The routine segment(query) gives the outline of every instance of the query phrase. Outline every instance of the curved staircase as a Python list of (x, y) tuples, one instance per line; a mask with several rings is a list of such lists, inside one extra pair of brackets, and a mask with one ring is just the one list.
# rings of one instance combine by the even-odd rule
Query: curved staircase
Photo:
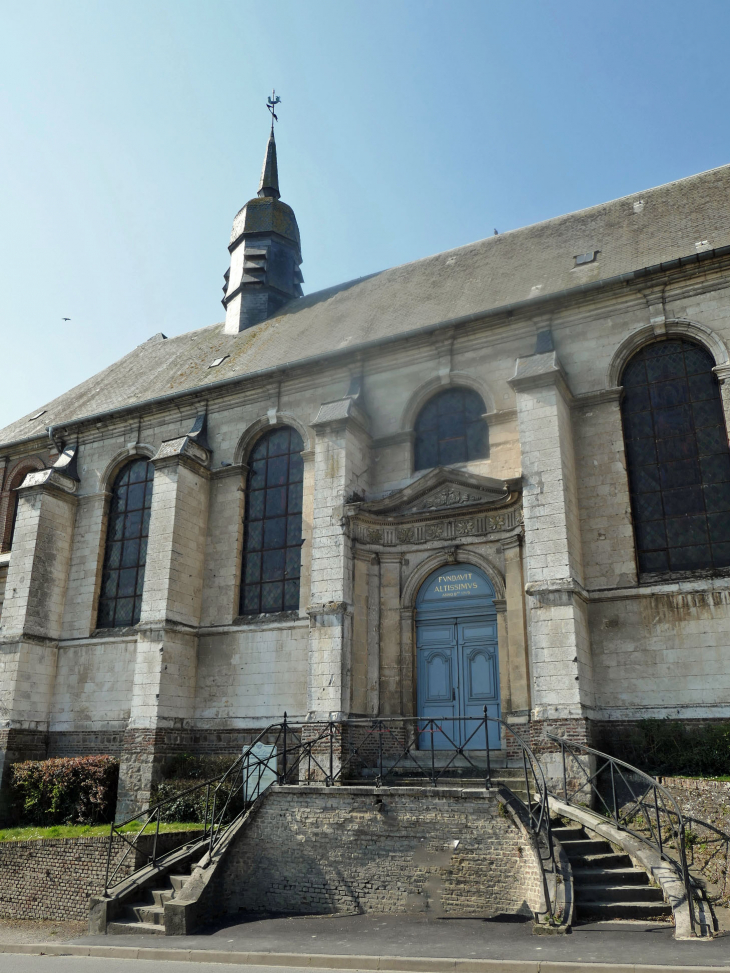
[(564, 849), (570, 862), (573, 878), (576, 918), (583, 921), (623, 920), (668, 921), (672, 918), (672, 907), (666, 903), (661, 888), (651, 884), (647, 871), (634, 865), (628, 854), (615, 852), (606, 840), (590, 836), (583, 825), (564, 819), (561, 825), (552, 827), (552, 832)]

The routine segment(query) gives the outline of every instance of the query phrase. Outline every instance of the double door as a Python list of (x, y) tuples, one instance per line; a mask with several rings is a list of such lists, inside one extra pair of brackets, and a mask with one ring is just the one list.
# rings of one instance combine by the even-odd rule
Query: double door
[[(432, 735), (434, 749), (452, 749), (457, 746), (470, 750), (485, 750), (484, 726), (473, 718), (483, 718), (485, 705), (489, 717), (498, 717), (500, 712), (498, 653), (496, 613), (469, 617), (437, 618), (417, 620), (417, 674), (418, 714), (420, 719), (437, 721), (431, 724), (424, 723), (419, 742), (421, 749), (430, 749)], [(489, 722), (489, 749), (500, 749), (500, 724)]]

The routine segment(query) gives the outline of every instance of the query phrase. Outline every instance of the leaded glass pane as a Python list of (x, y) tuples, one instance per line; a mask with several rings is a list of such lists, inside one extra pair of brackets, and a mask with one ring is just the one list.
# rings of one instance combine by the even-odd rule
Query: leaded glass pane
[(708, 352), (689, 341), (673, 338), (646, 346), (627, 364), (622, 380), (625, 392), (621, 408), (639, 568), (641, 574), (730, 567), (730, 453), (717, 380), (712, 370), (714, 363)]
[(122, 469), (115, 480), (112, 490), (101, 589), (97, 615), (97, 626), (102, 629), (136, 624), (140, 617), (142, 599), (154, 471), (153, 465), (144, 459), (136, 459)]
[(271, 431), (258, 440), (250, 455), (245, 516), (243, 564), (240, 614), (248, 615), (298, 609), (301, 553), (303, 472), (301, 453), (303, 446), (302, 438), (294, 429), (283, 427)]
[(475, 391), (464, 389), (448, 389), (434, 396), (422, 409), (415, 423), (414, 464), (415, 470), (451, 465), (488, 457), (488, 430), (483, 417), (485, 407), (482, 399)]

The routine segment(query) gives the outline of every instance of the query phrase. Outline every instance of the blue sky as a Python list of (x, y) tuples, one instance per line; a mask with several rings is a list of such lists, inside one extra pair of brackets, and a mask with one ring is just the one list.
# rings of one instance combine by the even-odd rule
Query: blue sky
[(160, 329), (170, 336), (222, 320), (221, 293), (231, 219), (256, 189), (268, 128), (265, 99), (274, 86), (282, 99), (277, 135), (282, 198), (294, 207), (301, 229), (307, 292), (518, 227), (730, 162), (730, 75), (727, 70), (730, 5), (726, 0), (690, 4), (668, 0), (589, 2), (462, 0), (133, 0), (0, 0), (0, 235), (2, 359), (0, 426), (29, 412), (118, 358)]

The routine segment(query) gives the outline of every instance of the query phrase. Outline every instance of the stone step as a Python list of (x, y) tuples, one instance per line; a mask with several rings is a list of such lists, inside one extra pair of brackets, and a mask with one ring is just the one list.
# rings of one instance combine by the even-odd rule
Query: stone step
[(165, 935), (165, 930), (164, 926), (155, 924), (145, 923), (134, 920), (126, 920), (120, 919), (107, 923), (107, 934), (114, 935)]
[(664, 902), (661, 889), (648, 885), (644, 886), (630, 885), (600, 885), (596, 884), (581, 886), (577, 898), (579, 903), (587, 901), (594, 901), (621, 903), (625, 902), (634, 903), (643, 902), (660, 903)]
[(552, 834), (561, 842), (575, 840), (586, 840), (588, 836), (582, 827), (574, 827), (560, 826), (552, 825)]
[(181, 890), (185, 884), (191, 877), (189, 873), (187, 874), (171, 874), (167, 876), (171, 884), (173, 890), (177, 892)]
[(647, 873), (639, 868), (617, 868), (609, 869), (585, 868), (573, 868), (573, 878), (575, 886), (607, 884), (613, 884), (641, 886), (650, 884)]
[(607, 854), (612, 852), (610, 844), (606, 841), (586, 838), (587, 839), (579, 839), (561, 840), (561, 843), (569, 858)]
[(163, 907), (166, 902), (174, 898), (175, 891), (172, 887), (167, 889), (159, 889), (151, 890), (151, 895), (155, 906)]
[(164, 926), (164, 907), (156, 905), (151, 905), (147, 903), (131, 903), (126, 908), (127, 916), (131, 919), (135, 919), (141, 923), (160, 925)]
[(577, 916), (582, 919), (590, 918), (598, 920), (642, 920), (647, 922), (662, 919), (670, 919), (672, 915), (672, 909), (668, 904), (661, 902), (640, 902), (635, 901), (613, 902), (590, 900), (577, 900), (575, 906)]
[(629, 855), (622, 853), (612, 853), (585, 855), (569, 855), (571, 866), (574, 871), (584, 868), (595, 868), (608, 869), (631, 868), (633, 864)]

